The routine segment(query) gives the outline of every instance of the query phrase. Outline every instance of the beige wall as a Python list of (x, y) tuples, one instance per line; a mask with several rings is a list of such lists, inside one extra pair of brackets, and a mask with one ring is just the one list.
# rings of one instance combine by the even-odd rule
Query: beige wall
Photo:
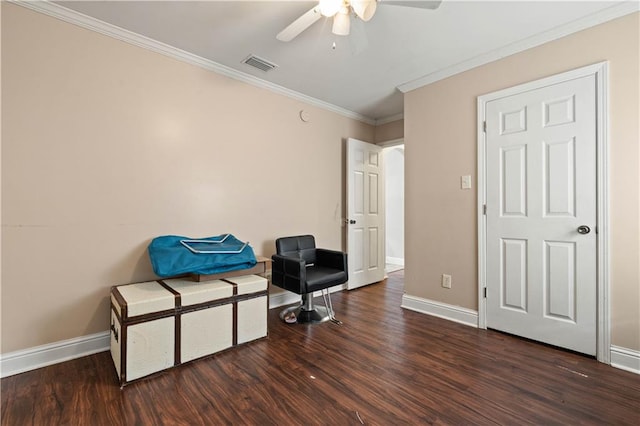
[(404, 137), (404, 119), (394, 121), (376, 126), (375, 131), (375, 143), (381, 143), (393, 140), (400, 139)]
[[(604, 60), (610, 61), (610, 142), (611, 295), (612, 344), (636, 350), (640, 349), (639, 191), (640, 184), (639, 159), (639, 59), (639, 14), (635, 13), (412, 91), (405, 95), (406, 203), (406, 247), (405, 262), (406, 292), (411, 295), (477, 310), (477, 256), (476, 191), (459, 190), (460, 175), (470, 174), (477, 180), (476, 100), (477, 96)], [(453, 274), (452, 290), (440, 288), (441, 273)]]
[[(2, 1), (2, 265), (2, 353), (108, 330), (108, 295), (110, 286), (154, 278), (146, 251), (150, 239), (158, 235), (173, 234), (202, 237), (228, 232), (251, 242), (257, 254), (272, 255), (276, 236), (312, 232), (324, 247), (340, 249), (342, 245), (343, 173), (343, 138), (374, 139), (372, 126), (269, 92), (13, 5)], [(310, 113), (310, 122), (302, 123), (297, 115), (302, 108)]]

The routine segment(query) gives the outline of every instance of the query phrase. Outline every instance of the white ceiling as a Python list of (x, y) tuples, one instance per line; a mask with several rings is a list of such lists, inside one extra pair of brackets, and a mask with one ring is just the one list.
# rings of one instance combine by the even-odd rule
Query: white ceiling
[[(275, 36), (290, 23), (317, 3), (306, 1), (61, 1), (55, 3), (108, 23), (164, 43), (257, 78), (380, 122), (403, 113), (403, 96), (397, 87), (410, 88), (420, 85), (423, 80), (433, 80), (521, 49), (611, 18), (621, 6), (618, 1), (465, 1), (445, 0), (437, 10), (430, 10), (380, 4), (374, 18), (367, 23), (354, 19), (350, 36), (342, 37), (331, 34), (331, 21), (324, 17), (290, 43), (277, 41)], [(241, 62), (252, 53), (279, 66), (266, 74)]]

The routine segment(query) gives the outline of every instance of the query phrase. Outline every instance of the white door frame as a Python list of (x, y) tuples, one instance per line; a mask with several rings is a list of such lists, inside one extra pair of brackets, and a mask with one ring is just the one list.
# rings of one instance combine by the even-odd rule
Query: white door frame
[(392, 147), (400, 145), (404, 145), (404, 138), (397, 138), (399, 139), (388, 140), (383, 142), (377, 143), (375, 144), (384, 148)]
[(596, 131), (597, 215), (596, 232), (598, 236), (597, 243), (597, 344), (596, 355), (599, 361), (610, 365), (610, 338), (609, 257), (609, 227), (608, 138), (609, 119), (608, 114), (608, 61), (595, 64), (488, 94), (477, 97), (477, 105), (478, 177), (477, 211), (478, 231), (478, 327), (486, 330), (486, 300), (484, 296), (486, 285), (486, 216), (483, 211), (486, 200), (486, 144), (484, 126), (486, 104), (490, 101), (574, 79), (595, 75), (596, 85)]

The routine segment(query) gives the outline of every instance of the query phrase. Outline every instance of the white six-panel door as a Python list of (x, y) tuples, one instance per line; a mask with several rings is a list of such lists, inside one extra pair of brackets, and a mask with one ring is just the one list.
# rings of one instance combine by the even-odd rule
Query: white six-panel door
[(383, 280), (385, 275), (385, 251), (384, 178), (382, 158), (382, 147), (350, 138), (347, 141), (347, 225), (348, 269), (349, 277), (347, 288), (352, 289)]
[(592, 75), (486, 102), (486, 321), (488, 327), (592, 355), (596, 353), (597, 310), (596, 161), (596, 77)]

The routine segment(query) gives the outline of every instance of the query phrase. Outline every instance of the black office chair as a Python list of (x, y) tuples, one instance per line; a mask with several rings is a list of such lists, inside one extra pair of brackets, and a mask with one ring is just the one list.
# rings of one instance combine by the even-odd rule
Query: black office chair
[(345, 283), (348, 279), (347, 262), (347, 254), (339, 251), (315, 248), (315, 238), (311, 235), (302, 235), (276, 239), (276, 254), (272, 256), (272, 283), (277, 286), (301, 295), (301, 305), (288, 308), (280, 313), (281, 319), (290, 318), (293, 312), (297, 323), (320, 323), (331, 319), (339, 323), (334, 317), (330, 299), (325, 299), (325, 307), (314, 306), (313, 299), (313, 291), (324, 290), (333, 286)]

